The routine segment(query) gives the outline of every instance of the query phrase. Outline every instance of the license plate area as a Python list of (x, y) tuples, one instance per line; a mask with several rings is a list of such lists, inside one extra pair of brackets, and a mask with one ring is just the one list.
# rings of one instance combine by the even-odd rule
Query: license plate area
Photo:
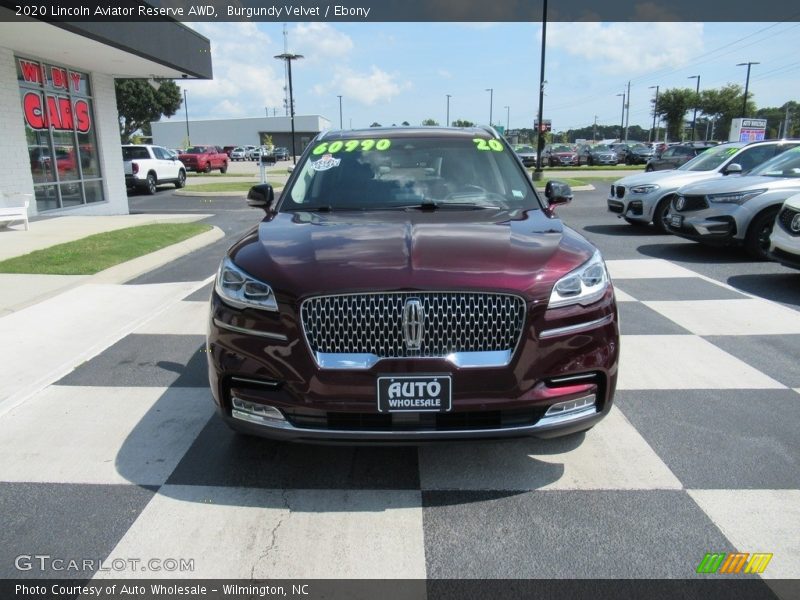
[(683, 220), (683, 216), (681, 215), (671, 215), (670, 224), (673, 227), (677, 228), (681, 228), (682, 226)]
[(377, 407), (379, 413), (392, 413), (449, 412), (452, 408), (452, 384), (450, 375), (442, 374), (428, 374), (424, 375), (382, 375), (377, 378)]

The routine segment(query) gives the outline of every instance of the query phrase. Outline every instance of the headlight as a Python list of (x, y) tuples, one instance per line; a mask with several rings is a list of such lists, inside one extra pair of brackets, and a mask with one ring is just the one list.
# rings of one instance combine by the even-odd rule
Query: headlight
[(551, 293), (548, 308), (553, 308), (577, 304), (585, 306), (597, 301), (605, 294), (609, 284), (609, 279), (605, 264), (599, 251), (596, 251), (588, 261), (557, 281)]
[(633, 193), (639, 193), (643, 194), (652, 192), (659, 189), (660, 187), (659, 185), (651, 184), (645, 184), (647, 185), (632, 186), (629, 190)]
[(227, 256), (220, 265), (216, 279), (215, 290), (225, 303), (238, 308), (253, 308), (271, 311), (279, 311), (274, 294), (268, 285), (254, 278), (237, 267)]
[(710, 202), (721, 203), (728, 203), (740, 205), (749, 200), (767, 191), (766, 189), (751, 190), (751, 191), (722, 194), (708, 195), (707, 197)]

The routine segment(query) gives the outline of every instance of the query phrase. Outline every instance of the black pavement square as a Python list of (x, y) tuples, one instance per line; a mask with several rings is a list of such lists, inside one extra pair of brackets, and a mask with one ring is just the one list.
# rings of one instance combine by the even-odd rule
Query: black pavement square
[(210, 299), (211, 291), (213, 287), (213, 282), (200, 288), (187, 296), (182, 300), (189, 301), (207, 301)]
[(130, 334), (58, 381), (57, 385), (103, 386), (208, 387), (207, 358), (204, 351), (205, 339), (203, 335), (168, 335)]
[(679, 278), (648, 278), (626, 279), (614, 279), (614, 286), (640, 301), (682, 301), (705, 300), (744, 299), (750, 298), (745, 295), (697, 277), (683, 277)]
[(627, 301), (617, 303), (619, 313), (620, 333), (624, 335), (686, 335), (691, 333), (671, 320), (662, 315), (653, 309), (639, 302), (631, 302)]
[(286, 489), (419, 489), (420, 485), (417, 449), (412, 446), (395, 447), (294, 444), (236, 434), (216, 414), (204, 428), (171, 475), (167, 483), (178, 485), (197, 485)]
[(691, 578), (706, 552), (735, 549), (685, 491), (624, 491), (561, 490), (512, 493), (465, 491), (422, 491), (427, 574), (429, 578), (525, 579), (574, 578)]
[[(3, 525), (0, 529), (0, 578), (90, 578), (98, 566), (98, 562), (107, 557), (153, 496), (156, 490), (133, 485), (104, 485), (45, 483), (17, 483), (1, 482), (0, 487), (0, 509)], [(22, 559), (19, 565), (25, 570), (17, 570), (15, 563), (20, 555), (49, 555), (49, 559)], [(90, 567), (87, 571), (70, 568), (69, 560), (76, 560), (79, 568)], [(95, 561), (92, 565), (84, 565), (83, 559)], [(64, 563), (52, 563), (56, 559), (63, 559)]]
[(800, 396), (792, 390), (652, 390), (616, 392), (615, 403), (634, 426), (687, 489), (796, 489), (800, 480), (800, 437), (796, 429), (800, 420)]
[(707, 340), (788, 387), (800, 388), (800, 334), (781, 334), (779, 335), (719, 336), (703, 336)]

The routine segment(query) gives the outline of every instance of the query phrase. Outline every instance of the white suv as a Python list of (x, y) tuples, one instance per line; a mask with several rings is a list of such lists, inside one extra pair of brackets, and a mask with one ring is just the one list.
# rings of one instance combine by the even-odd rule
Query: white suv
[(177, 189), (185, 186), (186, 176), (185, 166), (164, 147), (151, 145), (123, 145), (122, 150), (126, 187), (142, 190), (149, 194), (155, 194), (158, 185), (165, 183), (173, 183)]
[(770, 238), (769, 257), (786, 266), (800, 269), (800, 193), (786, 199), (775, 221)]

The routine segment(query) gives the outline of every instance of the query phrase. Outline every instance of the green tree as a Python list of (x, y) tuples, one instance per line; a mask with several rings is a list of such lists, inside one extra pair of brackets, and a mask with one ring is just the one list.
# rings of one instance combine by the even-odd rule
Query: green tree
[(421, 123), (422, 126), (438, 126), (439, 124), (435, 119), (431, 118), (424, 119)]
[(657, 113), (666, 122), (669, 138), (673, 140), (679, 140), (683, 138), (684, 121), (687, 111), (694, 107), (696, 100), (696, 95), (695, 90), (688, 88), (674, 88), (666, 90), (660, 94), (658, 100)]
[(116, 98), (119, 117), (120, 134), (122, 143), (128, 143), (132, 135), (140, 130), (147, 136), (151, 135), (150, 126), (150, 121), (157, 121), (163, 116), (173, 116), (182, 105), (182, 101), (180, 88), (171, 80), (156, 80), (159, 85), (157, 90), (144, 79), (117, 79), (115, 83)]
[(474, 127), (476, 123), (470, 122), (472, 121), (461, 119), (459, 119), (452, 122), (452, 126), (455, 127)]
[[(699, 107), (704, 116), (714, 121), (715, 139), (727, 139), (732, 119), (736, 118), (741, 116), (743, 93), (742, 87), (736, 84), (728, 84), (718, 89), (709, 89), (701, 91)], [(748, 93), (748, 101), (746, 114), (751, 115), (756, 112), (756, 106), (752, 100), (752, 94)]]
[(381, 124), (377, 122), (373, 122), (370, 126), (371, 127), (382, 127), (382, 125)]
[(401, 124), (401, 126), (410, 126), (410, 123), (407, 121), (403, 121)]
[[(797, 137), (800, 132), (800, 103), (793, 101), (785, 102), (781, 107), (766, 107), (754, 112), (756, 118), (767, 119), (767, 131), (768, 137), (773, 138), (781, 137), (788, 138), (792, 138)], [(788, 130), (786, 126), (787, 107), (788, 107), (789, 125)]]

